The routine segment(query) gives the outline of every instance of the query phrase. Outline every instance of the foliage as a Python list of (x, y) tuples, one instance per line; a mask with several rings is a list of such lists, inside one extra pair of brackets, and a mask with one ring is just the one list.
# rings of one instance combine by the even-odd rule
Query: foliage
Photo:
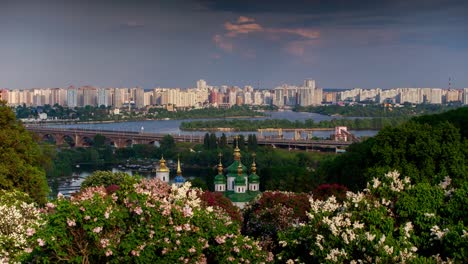
[(126, 183), (111, 194), (102, 187), (94, 187), (86, 188), (70, 199), (60, 197), (51, 204), (45, 215), (46, 225), (35, 233), (31, 240), (35, 242), (34, 250), (26, 260), (38, 262), (123, 263), (173, 263), (182, 262), (189, 263), (264, 262), (267, 256), (253, 239), (240, 235), (238, 224), (217, 207), (203, 206), (197, 194), (197, 190), (190, 189), (189, 182), (179, 188), (174, 185), (171, 187), (161, 181), (143, 179), (139, 183), (133, 184)]
[(30, 252), (32, 243), (28, 239), (42, 223), (40, 213), (33, 201), (27, 194), (19, 191), (8, 191), (0, 190), (0, 263), (16, 262), (25, 253)]
[(90, 187), (95, 187), (100, 186), (107, 187), (113, 185), (121, 186), (123, 183), (127, 183), (131, 184), (132, 182), (135, 183), (138, 181), (138, 176), (131, 176), (126, 173), (122, 172), (118, 172), (114, 173), (110, 171), (95, 171), (85, 179), (81, 184), (82, 189)]
[(425, 104), (419, 104), (417, 105), (405, 105), (401, 107), (390, 107), (383, 105), (349, 105), (345, 106), (335, 105), (311, 106), (305, 107), (297, 107), (295, 111), (313, 112), (314, 113), (329, 115), (340, 115), (352, 117), (390, 117), (411, 116), (425, 114), (438, 113), (459, 107), (459, 105), (447, 105)]
[[(416, 182), (427, 182), (433, 184), (441, 181), (445, 176), (450, 175), (456, 185), (467, 180), (468, 174), (468, 140), (460, 135), (459, 129), (449, 122), (435, 122), (431, 124), (410, 121), (397, 127), (387, 127), (381, 130), (376, 136), (361, 143), (349, 146), (346, 153), (335, 158), (322, 163), (318, 170), (318, 176), (326, 182), (334, 182), (345, 185), (352, 190), (362, 189), (367, 181), (391, 169), (396, 169), (407, 175)], [(458, 115), (458, 119), (466, 119), (467, 115)]]
[(16, 189), (28, 193), (37, 203), (45, 203), (49, 189), (46, 181), (45, 172), (42, 166), (48, 163), (47, 158), (38, 144), (34, 141), (32, 137), (18, 120), (17, 122), (14, 114), (9, 107), (5, 106), (5, 102), (1, 101), (0, 104), (0, 189), (7, 190), (11, 190)]
[(291, 227), (300, 223), (304, 223), (307, 219), (306, 213), (310, 210), (310, 206), (309, 199), (307, 194), (274, 191), (276, 192), (265, 192), (247, 205), (243, 212), (244, 219), (243, 234), (255, 237), (260, 240), (262, 247), (266, 250), (275, 252), (278, 248), (278, 232), (283, 231)]
[(233, 221), (237, 221), (238, 223), (242, 223), (242, 216), (240, 211), (238, 207), (233, 204), (228, 198), (224, 197), (222, 193), (218, 192), (203, 191), (200, 195), (199, 195), (202, 202), (205, 206), (209, 206), (222, 208), (231, 218)]
[(315, 263), (347, 262), (352, 263), (397, 263), (429, 261), (448, 259), (462, 263), (468, 260), (467, 251), (468, 241), (466, 223), (458, 221), (454, 224), (450, 224), (450, 217), (438, 214), (443, 210), (441, 205), (446, 201), (450, 203), (451, 197), (447, 192), (457, 192), (451, 187), (448, 179), (440, 185), (431, 186), (425, 183), (418, 186), (411, 186), (409, 177), (402, 179), (397, 172), (389, 172), (383, 177), (375, 178), (367, 184), (367, 188), (362, 192), (353, 193), (347, 192), (345, 201), (339, 203), (333, 195), (325, 201), (310, 198), (311, 208), (308, 223), (297, 226), (279, 234), (283, 251), (277, 255), (278, 260), (294, 262)]

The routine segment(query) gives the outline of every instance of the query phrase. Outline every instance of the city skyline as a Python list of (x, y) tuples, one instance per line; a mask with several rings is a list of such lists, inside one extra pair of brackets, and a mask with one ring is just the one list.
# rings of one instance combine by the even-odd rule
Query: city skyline
[(468, 88), (468, 60), (468, 36), (466, 30), (468, 5), (462, 1), (383, 1), (377, 4), (372, 1), (287, 1), (216, 1), (206, 0), (194, 1), (64, 1), (46, 0), (41, 2), (24, 0), (16, 1), (0, 0), (0, 30), (2, 37), (0, 44), (0, 88), (19, 89), (39, 87), (59, 87), (93, 85), (100, 87), (194, 87), (195, 80), (204, 79), (213, 85), (251, 85), (256, 88), (270, 89), (285, 83), (300, 84), (296, 81), (308, 78), (319, 80), (318, 86), (325, 88), (352, 88), (435, 87), (448, 88), (451, 77), (451, 88)]

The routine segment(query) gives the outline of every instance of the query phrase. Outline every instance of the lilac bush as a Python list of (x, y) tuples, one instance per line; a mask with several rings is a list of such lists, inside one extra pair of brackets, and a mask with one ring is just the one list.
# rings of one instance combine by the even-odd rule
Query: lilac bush
[(189, 182), (179, 188), (173, 185), (172, 187), (158, 180), (143, 180), (137, 183), (121, 186), (110, 191), (102, 187), (89, 187), (70, 199), (60, 197), (52, 202), (53, 206), (48, 208), (44, 216), (47, 222), (44, 228), (35, 233), (32, 239), (35, 243), (33, 252), (28, 257), (27, 261), (98, 263), (110, 262), (121, 263), (218, 263), (222, 262), (257, 263), (267, 262), (268, 254), (262, 251), (257, 242), (241, 235), (238, 223), (234, 221), (220, 208), (203, 207), (195, 189), (191, 189)]

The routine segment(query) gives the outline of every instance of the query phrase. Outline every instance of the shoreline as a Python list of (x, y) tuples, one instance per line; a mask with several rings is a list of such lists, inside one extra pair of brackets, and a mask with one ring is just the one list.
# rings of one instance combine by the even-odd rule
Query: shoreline
[(57, 120), (43, 121), (21, 121), (25, 125), (36, 125), (59, 124), (90, 124), (113, 123), (123, 123), (141, 121), (159, 121), (178, 120), (193, 119), (191, 120), (200, 119), (210, 119), (214, 120), (219, 119), (231, 119), (254, 118), (258, 118), (267, 117), (267, 115), (256, 115), (254, 116), (237, 116), (215, 117), (199, 117), (187, 118), (189, 117), (181, 118), (167, 118), (147, 119), (149, 118), (141, 119), (115, 120), (88, 121), (70, 120), (65, 120), (61, 121)]

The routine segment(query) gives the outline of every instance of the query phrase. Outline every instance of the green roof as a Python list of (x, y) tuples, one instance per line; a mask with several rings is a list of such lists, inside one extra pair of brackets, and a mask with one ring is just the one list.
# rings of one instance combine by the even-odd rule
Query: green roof
[(219, 174), (215, 176), (214, 181), (215, 184), (225, 184), (226, 182), (226, 178), (223, 176), (225, 175)]
[[(234, 162), (228, 167), (227, 168), (227, 176), (230, 177), (236, 177), (238, 173), (237, 170), (238, 170), (239, 162), (240, 161), (234, 160)], [(242, 171), (245, 172), (247, 171), (247, 167), (242, 164)], [(242, 174), (244, 175), (242, 176), (248, 176), (246, 175)]]
[(260, 192), (256, 192), (248, 191), (245, 193), (236, 193), (232, 191), (229, 191), (225, 193), (225, 196), (233, 202), (248, 202), (254, 199), (259, 193)]
[(245, 186), (245, 182), (246, 182), (244, 177), (242, 176), (237, 175), (235, 179), (235, 186)]
[(249, 183), (259, 183), (260, 179), (260, 178), (257, 174), (253, 173), (248, 177)]

